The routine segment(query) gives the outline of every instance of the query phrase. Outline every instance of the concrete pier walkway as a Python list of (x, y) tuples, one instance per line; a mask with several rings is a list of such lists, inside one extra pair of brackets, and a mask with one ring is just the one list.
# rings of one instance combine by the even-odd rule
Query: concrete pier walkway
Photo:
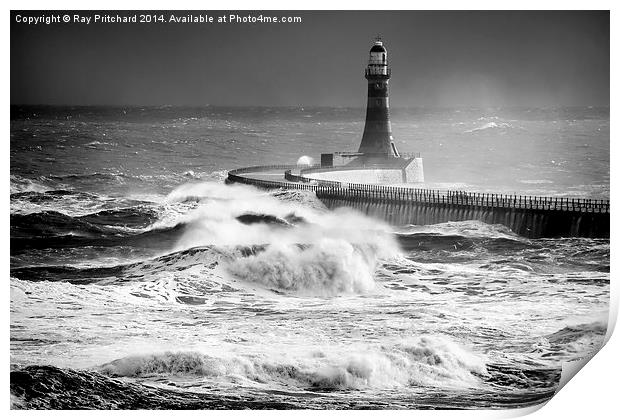
[(394, 225), (420, 225), (440, 223), (451, 221), (478, 220), (488, 223), (505, 225), (516, 233), (530, 238), (545, 237), (577, 237), (610, 238), (610, 200), (600, 200), (478, 193), (462, 191), (422, 189), (409, 187), (364, 184), (312, 179), (305, 177), (295, 170), (295, 165), (272, 165), (237, 169), (229, 172), (227, 181), (252, 185), (261, 188), (311, 190), (328, 208), (347, 207), (354, 208), (368, 215), (382, 219)]

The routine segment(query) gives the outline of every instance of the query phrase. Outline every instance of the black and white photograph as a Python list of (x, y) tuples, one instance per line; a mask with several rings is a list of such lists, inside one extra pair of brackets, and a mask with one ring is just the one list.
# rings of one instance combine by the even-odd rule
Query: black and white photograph
[(595, 356), (607, 340), (610, 318), (610, 10), (10, 10), (10, 254), (9, 258), (10, 410), (514, 410), (545, 405), (561, 387), (564, 366)]

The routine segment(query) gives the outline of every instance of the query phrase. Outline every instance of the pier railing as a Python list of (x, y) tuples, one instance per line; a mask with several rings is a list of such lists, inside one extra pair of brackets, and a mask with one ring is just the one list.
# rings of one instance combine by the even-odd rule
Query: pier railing
[[(410, 202), (440, 205), (461, 206), (472, 206), (492, 208), (512, 208), (542, 210), (550, 210), (597, 213), (610, 213), (610, 200), (599, 200), (578, 198), (550, 197), (480, 193), (448, 190), (423, 189), (408, 187), (400, 187), (320, 180), (308, 178), (301, 175), (292, 174), (292, 165), (268, 165), (237, 169), (230, 171), (228, 177), (229, 181), (252, 185), (262, 188), (271, 189), (294, 189), (315, 191), (319, 196), (341, 198), (347, 200), (368, 200)], [(242, 174), (265, 171), (274, 169), (283, 170), (285, 181), (256, 179)]]
[(399, 153), (399, 157), (406, 159), (420, 158), (421, 157), (421, 153), (419, 152), (401, 152), (403, 153)]
[[(333, 152), (332, 154), (334, 155), (350, 157), (358, 157), (368, 155), (367, 153), (347, 151), (340, 151), (338, 152)], [(399, 157), (407, 159), (418, 158), (422, 157), (420, 152), (419, 152), (399, 152)]]

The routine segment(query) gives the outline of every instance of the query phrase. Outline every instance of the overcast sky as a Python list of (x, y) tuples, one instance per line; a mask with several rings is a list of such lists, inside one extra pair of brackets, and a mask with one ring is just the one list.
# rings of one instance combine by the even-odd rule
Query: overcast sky
[[(380, 32), (385, 43), (392, 72), (390, 99), (392, 106), (512, 106), (609, 105), (609, 12), (475, 12), (419, 12), (415, 11), (379, 12), (269, 12), (263, 14), (301, 16), (302, 23), (278, 24), (74, 24), (28, 25), (15, 22), (16, 14), (38, 16), (42, 12), (11, 13), (11, 104), (140, 105), (278, 105), (365, 106), (366, 84), (363, 72), (374, 36)], [(218, 15), (229, 14), (221, 12), (192, 12)], [(82, 12), (82, 16), (92, 16), (95, 12)], [(171, 12), (160, 12), (167, 18)]]

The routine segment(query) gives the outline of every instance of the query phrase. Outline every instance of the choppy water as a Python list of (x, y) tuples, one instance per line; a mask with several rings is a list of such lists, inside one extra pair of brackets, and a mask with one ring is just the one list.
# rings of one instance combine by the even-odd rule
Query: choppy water
[[(318, 157), (319, 151), (355, 149), (363, 126), (363, 110), (335, 109), (201, 108), (11, 108), (11, 394), (14, 408), (435, 408), (518, 407), (542, 401), (554, 395), (563, 361), (577, 359), (599, 348), (605, 335), (609, 296), (609, 241), (575, 238), (528, 240), (504, 228), (472, 221), (426, 226), (389, 226), (348, 210), (329, 211), (311, 193), (266, 191), (222, 183), (227, 169), (256, 164), (293, 162), (302, 154)], [(393, 113), (393, 129), (402, 150), (423, 152), (428, 185), (538, 194), (608, 198), (609, 184), (609, 109), (536, 110), (398, 110)]]

